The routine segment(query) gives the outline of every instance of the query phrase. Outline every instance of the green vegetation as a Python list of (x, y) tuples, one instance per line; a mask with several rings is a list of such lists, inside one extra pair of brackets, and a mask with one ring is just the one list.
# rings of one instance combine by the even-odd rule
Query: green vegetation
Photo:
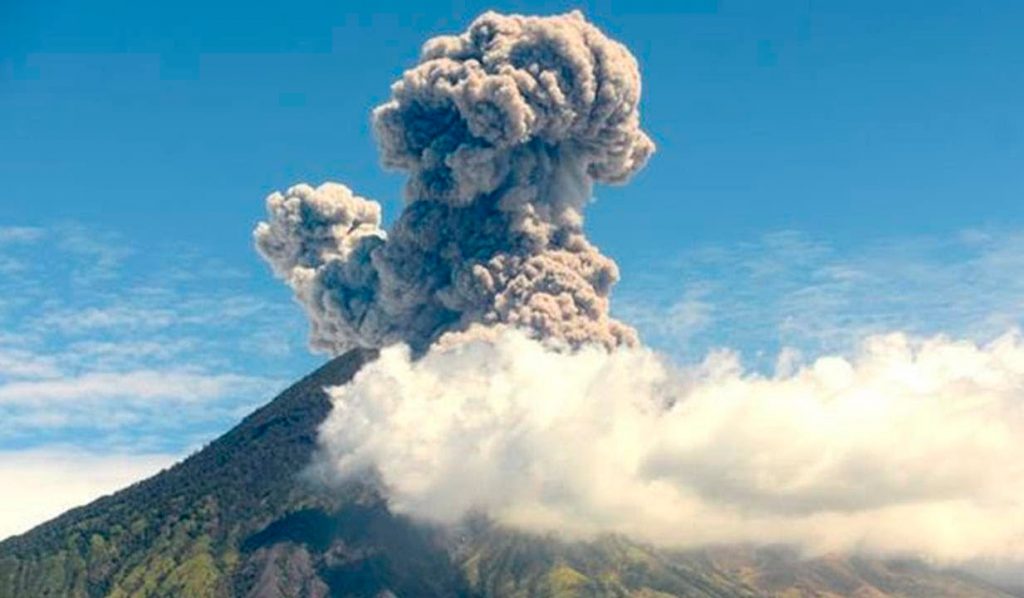
[(630, 596), (652, 598), (663, 596), (731, 597), (756, 596), (1007, 596), (970, 578), (930, 570), (920, 565), (852, 559), (820, 559), (803, 563), (783, 550), (727, 550), (684, 553), (661, 551), (613, 536), (587, 543), (572, 543), (499, 529), (485, 521), (472, 522), (456, 532), (427, 528), (390, 513), (383, 499), (362, 485), (328, 493), (300, 476), (315, 449), (316, 429), (330, 408), (323, 386), (346, 382), (372, 354), (352, 351), (302, 380), (202, 451), (157, 476), (61, 516), (21, 536), (0, 542), (0, 598), (93, 597), (376, 596), (388, 591), (398, 596)]
[(292, 510), (314, 504), (333, 509), (339, 497), (318, 497), (294, 478), (307, 463), (315, 444), (315, 428), (330, 408), (322, 386), (349, 378), (369, 355), (354, 353), (332, 362), (283, 393), (279, 398), (246, 419), (238, 427), (190, 458), (155, 477), (66, 514), (25, 534), (0, 543), (0, 597), (55, 596), (233, 596), (231, 581), (240, 564), (239, 541)]

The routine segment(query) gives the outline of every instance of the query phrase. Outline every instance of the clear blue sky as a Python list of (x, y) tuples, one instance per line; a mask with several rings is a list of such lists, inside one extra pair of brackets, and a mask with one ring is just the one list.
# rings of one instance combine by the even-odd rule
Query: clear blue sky
[[(320, 360), (303, 350), (303, 318), (251, 249), (251, 231), (268, 193), (300, 181), (340, 180), (396, 213), (402, 177), (379, 170), (368, 116), (429, 36), (460, 31), (484, 9), (548, 14), (577, 8), (636, 53), (644, 75), (643, 120), (660, 149), (643, 173), (625, 188), (599, 188), (587, 224), (591, 237), (623, 266), (617, 313), (638, 325), (651, 342), (684, 359), (697, 359), (710, 348), (727, 345), (768, 363), (782, 346), (841, 350), (862, 334), (890, 330), (984, 336), (1018, 324), (1024, 298), (1024, 3), (1009, 1), (781, 1), (410, 2), (167, 2), (0, 0), (0, 417), (0, 451), (68, 444), (106, 450), (182, 451), (206, 440)], [(151, 401), (128, 397), (125, 388), (153, 393)], [(192, 402), (152, 390), (172, 386)], [(166, 418), (169, 409), (194, 419)]]

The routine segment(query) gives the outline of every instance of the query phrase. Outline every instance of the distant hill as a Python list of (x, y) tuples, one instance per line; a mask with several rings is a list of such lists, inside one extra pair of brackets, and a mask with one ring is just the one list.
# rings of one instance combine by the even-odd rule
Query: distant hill
[(425, 527), (390, 512), (383, 498), (361, 485), (328, 492), (304, 481), (301, 475), (316, 447), (316, 429), (331, 407), (322, 387), (346, 382), (374, 353), (354, 351), (335, 359), (299, 382), (197, 454), (147, 480), (69, 512), (22, 535), (0, 542), (0, 598), (87, 596), (241, 596), (264, 597), (379, 596), (683, 596), (706, 597), (781, 596), (832, 596), (1007, 597), (1005, 593), (967, 575), (933, 570), (914, 562), (888, 562), (859, 558), (823, 558), (804, 562), (785, 549), (727, 548), (684, 552), (660, 550), (612, 536), (588, 543), (572, 543), (505, 530), (485, 522), (473, 522), (455, 531)]

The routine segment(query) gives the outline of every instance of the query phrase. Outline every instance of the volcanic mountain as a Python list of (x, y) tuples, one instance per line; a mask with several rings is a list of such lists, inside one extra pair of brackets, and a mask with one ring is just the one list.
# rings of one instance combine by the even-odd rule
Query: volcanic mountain
[(723, 547), (696, 551), (672, 551), (639, 544), (615, 535), (588, 542), (568, 542), (553, 536), (538, 537), (507, 529), (482, 519), (449, 530), (424, 525), (389, 511), (387, 499), (364, 484), (353, 483), (340, 490), (325, 488), (305, 473), (317, 448), (317, 427), (331, 409), (324, 387), (346, 383), (375, 353), (357, 349), (338, 357), (297, 383), (207, 447), (164, 472), (0, 543), (0, 598), (50, 596), (249, 596), (253, 597), (386, 596), (672, 596), (719, 597), (752, 596), (953, 596), (994, 597), (1011, 595), (964, 574), (936, 570), (919, 563), (833, 556), (804, 561), (786, 548)]

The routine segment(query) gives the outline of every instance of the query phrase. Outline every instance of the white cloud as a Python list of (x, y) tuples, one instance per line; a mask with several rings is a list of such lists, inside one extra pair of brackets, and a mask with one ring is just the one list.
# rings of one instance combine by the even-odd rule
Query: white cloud
[(151, 475), (170, 465), (178, 459), (176, 455), (160, 454), (128, 455), (100, 455), (84, 453), (65, 448), (46, 447), (22, 451), (0, 451), (0, 478), (3, 482), (3, 507), (0, 511), (0, 539), (23, 532), (73, 507), (79, 506)]
[(668, 340), (673, 343), (684, 345), (689, 344), (695, 336), (706, 330), (714, 320), (714, 304), (709, 296), (709, 289), (699, 284), (695, 284), (685, 290), (681, 298), (661, 309), (649, 302), (625, 303), (619, 306), (618, 314), (632, 325), (646, 332), (645, 339), (649, 342), (656, 340)]
[(73, 222), (64, 224), (56, 228), (57, 245), (61, 250), (77, 257), (75, 266), (70, 273), (73, 282), (77, 284), (88, 284), (115, 279), (122, 274), (122, 262), (133, 253), (132, 249), (124, 244), (118, 236), (88, 228)]
[(116, 341), (106, 340), (84, 340), (70, 343), (63, 355), (65, 361), (77, 364), (95, 365), (99, 369), (124, 369), (141, 362), (152, 361), (170, 362), (175, 359), (187, 356), (188, 352), (196, 350), (201, 344), (195, 338), (163, 338), (154, 334), (154, 340), (142, 340), (128, 339)]
[(27, 267), (24, 262), (15, 258), (8, 256), (0, 255), (0, 275), (9, 276), (25, 271)]
[(912, 340), (901, 334), (871, 337), (852, 359), (827, 354), (802, 367), (790, 361), (774, 376), (742, 372), (734, 354), (714, 352), (697, 368), (679, 371), (648, 349), (556, 353), (515, 333), (496, 340), (436, 348), (414, 363), (402, 348), (387, 349), (348, 385), (333, 389), (334, 409), (320, 431), (328, 474), (346, 476), (376, 468), (395, 509), (429, 520), (452, 522), (473, 511), (484, 511), (504, 523), (534, 531), (581, 535), (614, 532), (675, 547), (722, 543), (792, 544), (810, 553), (841, 551), (920, 556), (944, 563), (982, 558), (1024, 560), (1024, 358), (1024, 339), (1014, 332), (983, 346), (949, 339)]
[(108, 329), (118, 329), (122, 331), (149, 331), (165, 328), (175, 323), (176, 313), (171, 308), (152, 308), (126, 304), (116, 304), (103, 307), (92, 307), (80, 309), (67, 309), (46, 313), (38, 323), (45, 328), (54, 329), (67, 333), (80, 333)]
[(254, 322), (263, 325), (267, 323), (264, 318), (281, 316), (278, 307), (258, 298), (241, 295), (210, 296), (206, 293), (186, 294), (155, 289), (137, 289), (129, 294), (137, 296), (127, 299), (118, 297), (100, 306), (73, 306), (48, 310), (33, 323), (34, 328), (73, 335), (107, 332), (115, 332), (122, 335), (129, 333), (151, 333), (174, 327), (224, 326), (229, 323), (247, 325)]
[[(788, 346), (813, 353), (851, 350), (866, 335), (901, 329), (921, 336), (944, 332), (975, 339), (989, 338), (1024, 322), (1024, 230), (971, 230), (947, 237), (883, 238), (859, 242), (854, 246), (831, 244), (794, 231), (774, 233), (746, 242), (698, 247), (678, 257), (671, 265), (660, 264), (640, 277), (625, 278), (615, 305), (617, 313), (638, 327), (645, 339), (679, 357), (694, 360), (715, 346), (739, 347), (749, 353), (763, 352), (764, 363), (770, 363), (779, 350)], [(681, 335), (671, 331), (680, 314), (691, 316)]]
[(35, 227), (21, 226), (0, 226), (0, 244), (33, 242), (41, 238), (45, 235), (44, 229)]
[(0, 345), (0, 382), (5, 378), (50, 378), (60, 375), (55, 359), (50, 356), (40, 355), (28, 350), (6, 348)]
[(19, 380), (0, 384), (0, 404), (30, 404), (100, 400), (118, 400), (141, 401), (168, 400), (184, 402), (205, 401), (233, 395), (252, 393), (262, 394), (275, 383), (264, 378), (234, 374), (216, 374), (182, 371), (139, 370), (122, 372), (89, 372), (78, 376), (37, 380)]
[(34, 243), (45, 235), (45, 231), (41, 228), (21, 226), (0, 226), (0, 275), (11, 277), (27, 270), (28, 266), (25, 260), (10, 254), (10, 247)]

